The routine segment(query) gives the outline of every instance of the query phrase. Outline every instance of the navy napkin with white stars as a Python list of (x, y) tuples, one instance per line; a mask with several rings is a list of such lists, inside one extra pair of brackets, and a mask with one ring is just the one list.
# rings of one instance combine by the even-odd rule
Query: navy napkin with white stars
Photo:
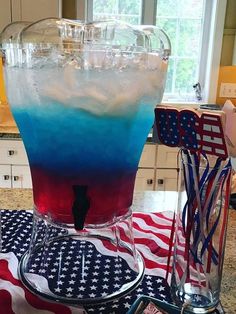
[[(80, 298), (87, 297), (93, 298), (108, 295), (114, 288), (119, 288), (122, 280), (130, 279), (134, 275), (128, 266), (125, 268), (125, 261), (115, 261), (113, 257), (104, 256), (95, 251), (96, 249), (93, 244), (90, 244), (86, 241), (80, 243), (80, 247), (76, 256), (73, 247), (77, 242), (72, 240), (60, 243), (60, 239), (50, 247), (47, 257), (47, 260), (44, 264), (44, 268), (41, 267), (41, 276), (47, 275), (49, 287), (59, 295), (70, 297), (76, 297)], [(2, 253), (13, 253), (19, 260), (29, 247), (32, 228), (32, 213), (28, 211), (6, 210), (2, 210)], [(139, 286), (133, 291), (127, 295), (117, 300), (104, 304), (84, 307), (88, 313), (98, 313), (105, 314), (120, 313), (118, 314), (126, 313), (137, 298), (142, 295), (153, 297), (164, 301), (171, 302), (171, 298), (168, 284), (164, 278), (157, 276), (145, 275), (143, 280)], [(82, 249), (87, 249), (88, 253), (86, 263), (83, 267), (83, 273), (84, 279), (80, 280), (80, 285), (76, 283), (77, 273), (80, 269), (82, 261), (79, 254)], [(39, 256), (32, 265), (30, 272), (34, 274), (40, 266), (40, 252), (36, 252)], [(58, 268), (58, 261), (61, 257), (61, 253), (65, 257), (61, 269), (59, 281), (57, 272)], [(110, 277), (111, 272), (118, 275)], [(59, 246), (64, 252), (57, 251)], [(126, 270), (121, 273), (119, 267)], [(91, 265), (94, 271), (90, 273)], [(12, 277), (9, 275), (9, 283)], [(94, 257), (96, 252), (96, 260)]]

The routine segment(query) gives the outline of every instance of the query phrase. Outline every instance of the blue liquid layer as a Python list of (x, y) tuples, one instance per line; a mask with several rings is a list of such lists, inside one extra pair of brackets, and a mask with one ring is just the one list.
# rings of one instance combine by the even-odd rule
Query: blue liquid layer
[(134, 112), (129, 111), (125, 116), (104, 116), (95, 115), (78, 108), (72, 108), (59, 103), (50, 103), (46, 102), (45, 106), (33, 105), (29, 105), (18, 107), (13, 106), (13, 113), (23, 139), (31, 166), (36, 166), (47, 171), (67, 176), (72, 176), (80, 174), (92, 175), (100, 173), (111, 174), (119, 173), (124, 171), (131, 172), (136, 170), (145, 141), (154, 119), (153, 106), (149, 105), (141, 105), (133, 106)]

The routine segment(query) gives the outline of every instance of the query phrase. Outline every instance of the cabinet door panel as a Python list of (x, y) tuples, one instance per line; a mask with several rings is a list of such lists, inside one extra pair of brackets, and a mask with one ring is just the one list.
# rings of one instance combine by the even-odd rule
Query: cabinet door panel
[(11, 185), (11, 166), (9, 165), (0, 165), (0, 187), (3, 188), (9, 188), (13, 187)]
[(15, 188), (32, 188), (32, 183), (30, 170), (29, 166), (15, 165), (13, 165), (12, 168), (12, 187)]
[(45, 0), (14, 0), (12, 3), (12, 15), (14, 20), (30, 21), (34, 21), (42, 19), (49, 17), (59, 17), (61, 14), (60, 10), (61, 8), (60, 0), (49, 0), (51, 1)]
[(2, 31), (4, 27), (10, 23), (11, 23), (11, 1), (7, 0), (0, 0), (0, 32)]
[(138, 191), (153, 190), (154, 188), (154, 169), (138, 169), (136, 177), (135, 186), (135, 190)]
[(139, 167), (145, 167), (154, 168), (155, 164), (156, 152), (156, 145), (150, 144), (146, 144), (144, 147), (140, 160), (139, 165)]
[(177, 168), (178, 166), (178, 153), (179, 149), (177, 148), (168, 147), (163, 145), (158, 145), (157, 154), (157, 160), (156, 167), (161, 168)]
[(178, 171), (173, 169), (157, 169), (156, 172), (156, 190), (161, 191), (177, 191), (178, 189)]
[(24, 146), (22, 141), (18, 140), (3, 140), (1, 141), (0, 142), (0, 163), (3, 164), (28, 164), (28, 160)]

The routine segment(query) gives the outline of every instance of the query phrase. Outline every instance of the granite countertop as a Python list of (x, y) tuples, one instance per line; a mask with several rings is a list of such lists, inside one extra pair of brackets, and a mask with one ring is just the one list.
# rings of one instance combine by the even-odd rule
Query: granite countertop
[[(226, 314), (231, 314), (236, 313), (236, 247), (236, 210), (229, 209), (229, 215), (226, 246), (224, 266), (222, 283), (221, 292), (221, 302), (224, 308)], [(9, 209), (33, 209), (32, 193), (32, 189), (0, 189), (0, 208)], [(176, 198), (176, 192), (173, 192), (172, 196), (167, 198), (163, 193), (157, 192), (145, 192), (135, 193), (134, 198), (133, 206), (133, 210), (140, 211), (145, 211), (148, 207), (151, 211), (155, 211), (155, 207), (159, 207), (161, 203), (162, 205), (167, 203), (170, 210), (167, 200), (171, 200), (172, 204), (175, 196)]]

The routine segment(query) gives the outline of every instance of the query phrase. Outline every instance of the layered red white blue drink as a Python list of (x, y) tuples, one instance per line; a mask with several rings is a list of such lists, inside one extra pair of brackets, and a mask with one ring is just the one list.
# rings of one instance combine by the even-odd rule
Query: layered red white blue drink
[(27, 151), (32, 176), (34, 200), (35, 206), (40, 213), (50, 215), (54, 221), (65, 223), (72, 223), (76, 220), (78, 229), (82, 229), (84, 224), (101, 224), (111, 222), (117, 217), (125, 214), (132, 203), (133, 190), (137, 168), (144, 143), (153, 123), (155, 106), (161, 101), (165, 81), (166, 63), (158, 52), (118, 50), (113, 47), (101, 49), (96, 49), (88, 44), (82, 48), (70, 49), (69, 53), (53, 50), (49, 53), (45, 47), (41, 48), (37, 46), (38, 51), (35, 58), (35, 47), (28, 45), (26, 49), (17, 48), (25, 61), (20, 64), (12, 65), (6, 59), (5, 68), (5, 76), (9, 102)]

